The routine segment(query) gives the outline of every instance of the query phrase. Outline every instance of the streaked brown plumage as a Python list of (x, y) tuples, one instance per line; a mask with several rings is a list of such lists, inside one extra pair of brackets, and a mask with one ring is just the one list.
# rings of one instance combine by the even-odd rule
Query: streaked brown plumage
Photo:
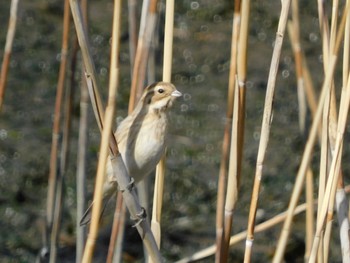
[[(168, 123), (167, 112), (176, 98), (182, 95), (173, 84), (165, 82), (156, 82), (145, 89), (141, 98), (133, 112), (120, 123), (115, 133), (121, 155), (130, 176), (134, 178), (136, 183), (152, 172), (163, 154), (166, 144)], [(106, 177), (104, 185), (103, 208), (110, 198), (117, 190), (117, 183), (112, 170), (110, 162), (108, 160)], [(89, 222), (92, 205), (87, 209), (81, 221), (81, 226)]]

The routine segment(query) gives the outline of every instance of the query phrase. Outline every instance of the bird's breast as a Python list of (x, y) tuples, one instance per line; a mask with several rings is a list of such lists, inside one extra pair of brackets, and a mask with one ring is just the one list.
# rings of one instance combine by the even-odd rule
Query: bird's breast
[(162, 117), (150, 118), (145, 118), (140, 126), (138, 130), (134, 130), (136, 136), (134, 141), (130, 140), (124, 156), (127, 167), (131, 176), (137, 181), (141, 180), (144, 176), (149, 174), (155, 167), (159, 161), (164, 151), (166, 143), (167, 123), (166, 116)]

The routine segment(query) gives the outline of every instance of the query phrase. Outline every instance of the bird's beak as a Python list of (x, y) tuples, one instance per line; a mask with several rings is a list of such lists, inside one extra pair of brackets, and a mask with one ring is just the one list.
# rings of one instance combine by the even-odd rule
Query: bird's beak
[(182, 96), (182, 93), (177, 90), (176, 90), (172, 92), (171, 95), (171, 96), (178, 97)]

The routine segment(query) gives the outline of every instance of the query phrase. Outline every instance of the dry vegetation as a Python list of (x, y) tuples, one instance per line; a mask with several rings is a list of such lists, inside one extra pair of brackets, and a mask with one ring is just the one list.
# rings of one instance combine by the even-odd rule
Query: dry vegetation
[[(148, 257), (150, 262), (189, 262), (197, 260), (204, 262), (350, 262), (350, 253), (347, 187), (349, 149), (346, 143), (348, 112), (350, 100), (349, 56), (350, 46), (350, 1), (308, 2), (283, 0), (280, 5), (266, 1), (251, 2), (247, 1), (143, 1), (142, 7), (135, 1), (40, 1), (30, 3), (13, 0), (0, 4), (2, 25), (9, 19), (7, 33), (2, 29), (0, 43), (3, 47), (0, 86), (1, 125), (0, 130), (0, 205), (2, 232), (0, 254), (4, 255), (4, 262), (39, 260), (53, 262), (116, 262), (143, 261)], [(126, 173), (119, 173), (118, 183), (124, 191), (118, 195), (115, 212), (99, 220), (103, 174), (107, 157), (113, 157), (116, 169), (125, 171), (113, 133), (116, 115), (118, 120), (132, 110), (145, 84), (155, 80), (172, 81), (184, 95), (172, 116), (172, 135), (167, 154), (157, 167), (155, 175), (137, 190), (128, 188), (129, 178)], [(79, 222), (88, 200), (95, 201), (90, 227), (80, 227)], [(147, 208), (149, 221), (145, 220), (142, 207)], [(135, 243), (135, 227), (139, 234)]]

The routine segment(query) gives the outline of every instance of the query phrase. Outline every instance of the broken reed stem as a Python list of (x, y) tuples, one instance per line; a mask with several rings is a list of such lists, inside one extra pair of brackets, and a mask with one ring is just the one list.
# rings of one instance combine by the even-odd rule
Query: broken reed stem
[(66, 0), (64, 3), (63, 31), (61, 53), (61, 60), (58, 79), (56, 95), (54, 118), (53, 122), (52, 141), (50, 159), (50, 169), (48, 181), (47, 211), (47, 218), (46, 227), (47, 235), (50, 235), (50, 262), (55, 262), (57, 253), (57, 241), (59, 230), (61, 211), (63, 171), (58, 169), (58, 154), (60, 127), (60, 121), (63, 95), (64, 91), (64, 84), (66, 73), (67, 55), (68, 51), (69, 29), (69, 2)]
[(284, 34), (287, 22), (290, 4), (290, 0), (282, 1), (282, 6), (276, 37), (270, 68), (265, 101), (259, 148), (258, 152), (255, 176), (248, 221), (248, 230), (246, 242), (244, 262), (250, 262), (251, 255), (254, 236), (254, 231), (257, 207), (261, 182), (263, 166), (270, 132), (272, 117), (272, 111), (273, 101), (276, 79)]
[(337, 59), (337, 55), (339, 48), (343, 35), (345, 24), (345, 16), (349, 8), (349, 4), (344, 11), (337, 35), (335, 44), (333, 52), (325, 78), (322, 88), (321, 94), (319, 100), (319, 104), (317, 110), (309, 135), (305, 148), (300, 166), (294, 186), (291, 198), (288, 209), (288, 215), (284, 223), (279, 240), (277, 246), (273, 261), (276, 263), (281, 262), (285, 249), (290, 231), (293, 216), (293, 212), (297, 204), (305, 177), (305, 174), (311, 158), (311, 155), (315, 141), (317, 129), (319, 122), (321, 118), (323, 106), (327, 92), (329, 89), (332, 82), (336, 63)]
[(4, 100), (5, 93), (6, 87), (6, 83), (10, 61), (13, 43), (14, 38), (16, 29), (17, 15), (18, 4), (19, 0), (12, 0), (11, 3), (10, 11), (10, 15), (8, 29), (7, 33), (3, 59), (1, 68), (0, 79), (0, 112), (1, 112)]
[(229, 157), (229, 150), (231, 138), (231, 127), (233, 108), (233, 102), (235, 82), (236, 75), (237, 69), (237, 55), (241, 12), (241, 0), (235, 0), (234, 9), (232, 31), (231, 44), (230, 71), (229, 75), (228, 96), (227, 103), (226, 120), (222, 145), (222, 150), (218, 182), (217, 204), (216, 215), (216, 244), (217, 248), (215, 258), (216, 263), (222, 262), (224, 245), (223, 246), (224, 236), (224, 212), (227, 175), (227, 169)]

